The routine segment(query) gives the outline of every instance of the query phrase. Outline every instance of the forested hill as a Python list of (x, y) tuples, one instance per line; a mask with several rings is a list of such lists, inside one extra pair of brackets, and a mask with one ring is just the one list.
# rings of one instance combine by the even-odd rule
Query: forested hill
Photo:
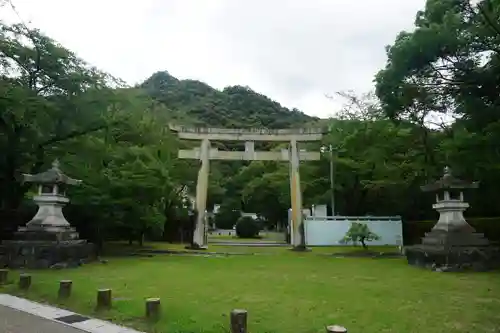
[(165, 71), (155, 73), (138, 87), (146, 90), (150, 96), (162, 103), (173, 112), (173, 117), (189, 123), (184, 125), (242, 128), (256, 127), (277, 128), (294, 128), (303, 126), (308, 123), (318, 119), (309, 116), (296, 109), (291, 110), (265, 96), (254, 91), (247, 87), (239, 86), (230, 86), (221, 91), (214, 88), (202, 82), (194, 80), (179, 80)]

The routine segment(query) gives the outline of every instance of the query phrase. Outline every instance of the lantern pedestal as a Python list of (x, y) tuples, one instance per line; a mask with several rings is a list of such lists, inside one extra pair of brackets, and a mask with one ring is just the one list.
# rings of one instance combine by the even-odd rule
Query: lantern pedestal
[(4, 251), (0, 255), (0, 266), (7, 266), (11, 268), (45, 269), (46, 268), (68, 268), (77, 267), (96, 258), (96, 250), (95, 245), (84, 240), (60, 241), (15, 240), (3, 241), (0, 250)]
[(500, 267), (500, 248), (487, 243), (487, 239), (481, 234), (476, 233), (472, 234), (467, 234), (456, 232), (448, 232), (437, 231), (430, 232), (422, 239), (422, 244), (404, 247), (404, 249), (408, 264), (436, 271), (461, 271), (465, 270), (484, 271), (495, 269)]

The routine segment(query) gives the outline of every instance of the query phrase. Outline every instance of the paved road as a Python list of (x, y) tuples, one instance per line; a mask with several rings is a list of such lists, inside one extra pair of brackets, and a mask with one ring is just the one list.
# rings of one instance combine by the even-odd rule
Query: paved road
[(209, 245), (230, 246), (237, 246), (258, 247), (291, 247), (291, 245), (286, 243), (278, 242), (251, 242), (219, 241), (220, 240), (214, 241), (210, 241), (209, 239), (208, 243)]
[(31, 314), (0, 305), (0, 333), (84, 333), (84, 331), (48, 320)]

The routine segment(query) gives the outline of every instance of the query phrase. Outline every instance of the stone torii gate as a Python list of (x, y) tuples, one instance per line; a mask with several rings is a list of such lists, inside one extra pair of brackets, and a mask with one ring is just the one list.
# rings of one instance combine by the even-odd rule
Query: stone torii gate
[[(209, 160), (282, 161), (290, 161), (290, 181), (291, 195), (292, 223), (291, 230), (293, 247), (297, 249), (305, 247), (302, 229), (302, 200), (299, 171), (299, 161), (320, 160), (320, 152), (309, 152), (298, 149), (298, 142), (320, 141), (324, 132), (323, 129), (267, 129), (261, 128), (249, 129), (198, 128), (169, 125), (171, 130), (178, 133), (179, 139), (201, 141), (200, 147), (189, 150), (180, 149), (177, 156), (181, 159), (193, 159), (200, 160), (201, 164), (198, 174), (196, 193), (196, 209), (197, 213), (192, 245), (196, 248), (207, 248), (207, 236), (206, 205), (208, 184), (209, 166)], [(245, 141), (245, 151), (220, 151), (216, 148), (211, 148), (210, 141)], [(255, 141), (289, 142), (289, 148), (278, 151), (254, 151), (254, 145)]]

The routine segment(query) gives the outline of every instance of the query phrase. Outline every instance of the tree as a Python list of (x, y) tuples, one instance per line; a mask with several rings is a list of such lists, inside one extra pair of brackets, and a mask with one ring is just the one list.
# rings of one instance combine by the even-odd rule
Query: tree
[(233, 229), (236, 223), (241, 216), (241, 211), (237, 208), (227, 204), (222, 204), (219, 210), (215, 216), (215, 224), (217, 228), (222, 229)]
[(381, 238), (370, 230), (367, 224), (363, 223), (356, 222), (352, 222), (350, 227), (345, 236), (341, 239), (340, 243), (346, 243), (351, 242), (354, 244), (360, 242), (365, 250), (368, 248), (365, 242), (370, 241), (377, 240)]
[(242, 197), (246, 211), (255, 213), (262, 217), (266, 224), (267, 228), (272, 229), (279, 225), (281, 225), (286, 221), (288, 209), (290, 205), (290, 187), (288, 170), (287, 166), (277, 162), (253, 162), (247, 167), (241, 170), (239, 174), (235, 177), (235, 181), (241, 182), (244, 186), (242, 193)]
[[(475, 203), (475, 208), (479, 203), (482, 214), (497, 215), (500, 211), (490, 198), (495, 197), (493, 184), (500, 182), (496, 161), (500, 160), (500, 152), (497, 147), (500, 119), (500, 98), (498, 94), (500, 87), (500, 3), (496, 0), (468, 1), (448, 0), (444, 1), (428, 0), (424, 10), (418, 12), (415, 23), (416, 29), (412, 32), (401, 32), (393, 44), (387, 48), (388, 61), (385, 68), (376, 75), (376, 92), (385, 113), (394, 121), (409, 121), (418, 125), (426, 163), (434, 168), (427, 171), (427, 178), (435, 178), (445, 164), (450, 164), (466, 178), (480, 179), (483, 184), (479, 190), (484, 201)], [(434, 139), (436, 130), (442, 135), (437, 143)]]
[[(424, 11), (418, 12), (416, 20), (416, 31), (400, 33), (393, 45), (386, 49), (389, 58), (386, 68), (377, 74), (377, 92), (387, 113), (394, 118), (418, 119), (418, 114), (426, 116), (430, 111), (442, 113), (450, 112), (460, 117), (473, 118), (477, 121), (476, 125), (483, 125), (492, 120), (496, 121), (498, 117), (493, 110), (498, 96), (492, 95), (491, 88), (498, 87), (498, 60), (500, 55), (499, 0), (483, 0), (474, 5), (472, 1), (464, 0), (457, 1), (449, 0), (444, 1), (428, 0)], [(492, 106), (492, 110), (478, 118), (474, 108)]]
[(7, 25), (0, 21), (0, 128), (3, 134), (0, 140), (0, 147), (3, 152), (0, 162), (0, 189), (0, 202), (2, 209), (10, 210), (18, 207), (27, 189), (18, 180), (21, 172), (37, 173), (44, 163), (47, 152), (62, 142), (104, 129), (116, 122), (124, 100), (118, 97), (120, 91), (111, 89), (111, 85), (117, 86), (120, 82), (88, 65), (69, 51), (35, 29), (29, 29), (24, 24)]
[[(101, 135), (94, 134), (83, 138), (71, 140), (54, 151), (55, 155), (64, 156), (63, 160), (67, 166), (68, 173), (83, 180), (83, 187), (74, 190), (72, 197), (73, 206), (78, 206), (82, 211), (89, 207), (95, 207), (93, 218), (88, 223), (99, 229), (102, 236), (113, 233), (117, 230), (130, 240), (142, 241), (144, 235), (154, 233), (156, 238), (165, 228), (167, 218), (171, 225), (176, 217), (186, 215), (181, 199), (176, 171), (185, 168), (175, 168), (176, 138), (164, 129), (163, 122), (147, 105), (137, 102), (138, 109), (130, 114), (129, 122), (123, 122), (118, 126), (107, 130)], [(79, 211), (74, 207), (74, 215)]]

